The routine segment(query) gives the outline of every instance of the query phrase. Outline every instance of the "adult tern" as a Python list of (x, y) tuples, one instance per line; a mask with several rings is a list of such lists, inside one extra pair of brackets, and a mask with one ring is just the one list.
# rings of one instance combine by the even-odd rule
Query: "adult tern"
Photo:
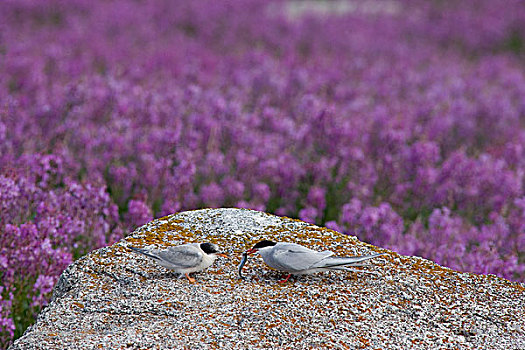
[[(384, 254), (380, 253), (370, 255), (351, 257), (334, 257), (334, 252), (328, 251), (316, 251), (298, 244), (281, 242), (276, 243), (268, 240), (263, 240), (255, 244), (255, 245), (244, 253), (249, 254), (258, 252), (266, 264), (274, 269), (288, 273), (287, 277), (279, 282), (284, 283), (294, 274), (300, 275), (332, 270), (340, 270), (375, 274), (376, 273), (349, 268), (351, 267), (362, 266), (360, 262), (374, 258)], [(240, 265), (239, 272), (242, 268)]]
[(172, 246), (165, 249), (146, 249), (129, 247), (131, 250), (144, 255), (152, 259), (160, 265), (182, 275), (184, 274), (191, 283), (195, 282), (194, 278), (190, 277), (190, 273), (203, 270), (211, 266), (218, 256), (229, 258), (226, 254), (221, 253), (217, 245), (212, 243), (190, 243), (177, 246)]

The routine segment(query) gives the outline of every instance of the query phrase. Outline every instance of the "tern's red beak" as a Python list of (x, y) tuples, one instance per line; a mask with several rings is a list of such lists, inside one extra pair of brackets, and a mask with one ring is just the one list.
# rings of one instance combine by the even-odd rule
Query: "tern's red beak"
[(256, 252), (258, 250), (256, 249), (250, 248), (252, 249), (248, 249), (245, 253), (249, 255), (250, 254), (252, 254)]
[(230, 259), (231, 258), (227, 255), (223, 253), (218, 253), (215, 255)]

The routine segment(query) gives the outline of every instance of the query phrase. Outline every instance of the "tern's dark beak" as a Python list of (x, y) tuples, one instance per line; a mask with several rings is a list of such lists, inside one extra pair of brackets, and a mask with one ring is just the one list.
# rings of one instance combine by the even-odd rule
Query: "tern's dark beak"
[(218, 253), (215, 255), (230, 259), (231, 258), (227, 255), (223, 253)]

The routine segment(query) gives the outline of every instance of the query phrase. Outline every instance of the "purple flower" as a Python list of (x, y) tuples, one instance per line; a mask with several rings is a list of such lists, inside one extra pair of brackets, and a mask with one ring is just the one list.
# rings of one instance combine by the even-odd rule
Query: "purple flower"
[(325, 209), (326, 205), (325, 194), (325, 190), (322, 188), (315, 186), (311, 187), (308, 193), (307, 198), (307, 202), (314, 207), (321, 211)]
[(235, 179), (231, 177), (227, 177), (221, 182), (221, 186), (225, 191), (228, 196), (234, 199), (242, 198), (244, 194), (245, 186), (242, 182)]
[(325, 223), (325, 226), (330, 229), (336, 231), (340, 232), (344, 230), (338, 225), (336, 221), (329, 221)]
[(304, 221), (310, 223), (315, 224), (317, 219), (319, 215), (318, 209), (317, 209), (313, 207), (306, 207), (308, 208), (304, 208), (299, 211), (299, 218)]
[(223, 188), (216, 183), (211, 183), (206, 185), (202, 186), (200, 193), (201, 193), (201, 200), (209, 207), (220, 207), (224, 199), (224, 193)]
[(127, 215), (128, 217), (128, 221), (133, 225), (132, 228), (140, 226), (152, 220), (153, 218), (151, 211), (147, 204), (140, 200), (131, 200), (128, 204), (128, 211)]
[(256, 183), (253, 187), (253, 195), (254, 199), (260, 201), (264, 203), (266, 203), (270, 197), (271, 193), (270, 188), (266, 183)]

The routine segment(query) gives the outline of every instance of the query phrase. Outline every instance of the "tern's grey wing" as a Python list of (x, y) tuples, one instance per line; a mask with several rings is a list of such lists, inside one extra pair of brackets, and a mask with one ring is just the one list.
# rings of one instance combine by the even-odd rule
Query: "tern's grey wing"
[(291, 243), (279, 243), (272, 249), (271, 262), (275, 265), (274, 267), (285, 271), (296, 272), (307, 270), (313, 265), (325, 258), (334, 254), (333, 252), (327, 251), (320, 252), (312, 250), (303, 246)]
[(165, 261), (170, 263), (173, 267), (180, 268), (189, 268), (197, 266), (202, 262), (203, 255), (200, 251), (197, 246), (188, 244), (186, 245), (176, 246), (170, 247), (165, 250), (157, 252), (158, 257)]

